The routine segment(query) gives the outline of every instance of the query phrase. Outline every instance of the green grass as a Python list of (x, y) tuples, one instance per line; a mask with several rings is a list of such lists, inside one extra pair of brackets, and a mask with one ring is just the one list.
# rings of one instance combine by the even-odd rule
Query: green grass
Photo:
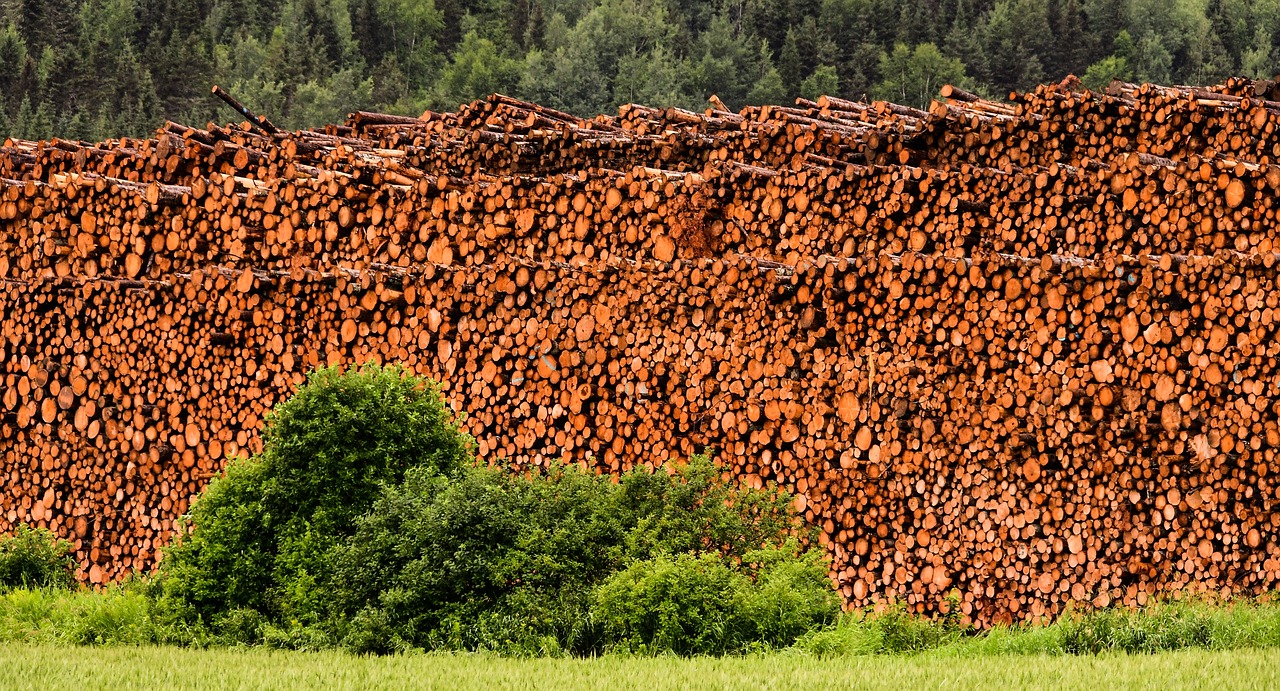
[(109, 648), (0, 644), (0, 689), (206, 689), (419, 689), (692, 689), (963, 689), (1010, 688), (1082, 689), (1267, 689), (1280, 685), (1280, 651), (1243, 650), (1224, 652), (1190, 651), (1152, 655), (1055, 656), (981, 656), (960, 658), (940, 653), (905, 656), (830, 658), (780, 654), (716, 658), (676, 658), (520, 659), (461, 654), (358, 657), (336, 652), (309, 653), (245, 649), (197, 650), (158, 646)]
[(150, 601), (143, 595), (116, 588), (100, 591), (79, 588), (71, 590), (52, 589), (44, 590), (17, 589), (0, 593), (0, 641), (42, 644), (101, 645), (138, 645), (161, 642), (163, 630), (152, 621)]
[[(334, 688), (371, 689), (423, 688), (720, 689), (915, 689), (1023, 688), (1136, 689), (1199, 688), (1280, 688), (1280, 607), (1272, 603), (1170, 603), (1135, 612), (1113, 610), (1065, 618), (1050, 626), (995, 630), (977, 636), (899, 614), (847, 620), (839, 627), (811, 634), (792, 649), (743, 657), (654, 658), (611, 656), (595, 659), (552, 658), (524, 659), (484, 654), (418, 654), (363, 658), (338, 651), (302, 652), (243, 647), (183, 648), (154, 643), (187, 639), (157, 623), (144, 596), (118, 588), (104, 591), (16, 591), (0, 594), (0, 689), (287, 689)], [(1122, 649), (1152, 654), (1122, 654)]]
[(0, 594), (0, 689), (309, 689), (313, 688), (388, 689), (409, 688), (548, 689), (898, 689), (1041, 688), (1058, 689), (1280, 688), (1280, 605), (1270, 602), (1166, 603), (1135, 612), (1111, 610), (1064, 617), (1052, 625), (1000, 629), (976, 635), (901, 614), (848, 618), (838, 626), (809, 634), (792, 648), (742, 657), (690, 657), (514, 658), (489, 654), (427, 653), (364, 658), (336, 650), (309, 652), (275, 650), (268, 647), (179, 647), (160, 644), (171, 640), (210, 646), (224, 640), (210, 635), (185, 635), (163, 625), (153, 614), (151, 602), (138, 592), (116, 588), (105, 590), (16, 590)]
[[(1272, 600), (1241, 600), (1224, 603), (1191, 600), (1154, 604), (1135, 612), (1117, 608), (1063, 616), (1050, 625), (1024, 626), (977, 632), (896, 612), (846, 616), (838, 625), (809, 631), (791, 647), (776, 652), (826, 658), (930, 652), (943, 656), (968, 657), (1011, 655), (1068, 655), (1114, 653), (1159, 653), (1190, 649), (1217, 651), (1256, 649), (1280, 649), (1280, 604)], [(169, 643), (197, 647), (227, 646), (264, 638), (169, 623), (139, 588), (116, 587), (104, 590), (76, 589), (12, 590), (0, 593), (0, 643), (55, 645), (132, 646)], [(296, 647), (311, 640), (289, 635), (297, 631), (281, 630), (265, 637), (266, 647)]]

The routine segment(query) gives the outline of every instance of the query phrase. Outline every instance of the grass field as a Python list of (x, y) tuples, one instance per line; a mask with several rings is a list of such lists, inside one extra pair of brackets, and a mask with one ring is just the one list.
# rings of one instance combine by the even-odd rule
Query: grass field
[(945, 649), (917, 656), (850, 657), (823, 659), (798, 655), (771, 655), (736, 658), (690, 658), (511, 659), (480, 655), (418, 655), (383, 657), (357, 657), (335, 652), (315, 653), (223, 649), (206, 651), (168, 647), (104, 648), (0, 644), (0, 689), (58, 689), (306, 689), (319, 688), (358, 689), (640, 689), (942, 689), (1033, 688), (1060, 689), (1266, 689), (1280, 687), (1280, 651), (1188, 651), (1152, 655), (1056, 656), (989, 655), (959, 656)]

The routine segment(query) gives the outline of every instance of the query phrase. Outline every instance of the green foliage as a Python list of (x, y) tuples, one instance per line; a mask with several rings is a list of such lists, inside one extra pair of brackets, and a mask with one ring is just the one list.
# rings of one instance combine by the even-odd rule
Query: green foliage
[(69, 588), (75, 583), (74, 577), (75, 561), (70, 555), (72, 546), (69, 542), (57, 539), (49, 530), (20, 524), (11, 536), (0, 535), (0, 592), (13, 588)]
[(378, 33), (369, 33), (361, 43), (361, 47), (380, 59), (393, 57), (409, 77), (411, 86), (421, 88), (428, 87), (430, 78), (441, 59), (436, 43), (444, 28), (444, 17), (431, 0), (377, 0), (374, 4), (377, 8), (377, 22), (370, 29)]
[(968, 86), (963, 64), (959, 60), (945, 57), (934, 44), (926, 43), (911, 48), (904, 44), (897, 44), (891, 53), (881, 54), (879, 65), (883, 80), (874, 91), (875, 97), (921, 108), (926, 107), (942, 86), (948, 83), (963, 87)]
[(703, 99), (715, 93), (731, 108), (737, 108), (746, 103), (758, 104), (783, 102), (786, 92), (766, 42), (744, 32), (736, 32), (732, 23), (722, 14), (711, 19), (706, 30), (700, 34), (689, 55), (690, 66), (684, 67), (677, 64), (677, 68), (687, 76), (688, 98)]
[[(1172, 651), (1201, 650), (1216, 651), (1280, 649), (1280, 607), (1275, 602), (1242, 600), (1230, 603), (1191, 601), (1154, 604), (1139, 610), (1110, 609), (1086, 613), (1066, 613), (1054, 624), (1002, 627), (984, 631), (965, 630), (952, 619), (937, 621), (914, 617), (895, 607), (881, 613), (857, 612), (842, 615), (836, 623), (811, 628), (783, 650), (813, 666), (822, 666), (821, 658), (847, 659), (854, 656), (909, 655), (932, 650), (928, 657), (959, 665), (961, 658), (988, 658), (1013, 655), (1037, 656), (1046, 665), (1052, 657), (1101, 654), (1104, 661), (1118, 654), (1154, 655)], [(265, 622), (257, 612), (242, 610), (227, 612), (217, 627), (195, 628), (172, 625), (141, 587), (116, 587), (104, 589), (13, 589), (0, 594), (0, 643), (112, 646), (171, 644), (199, 647), (245, 644), (308, 649), (332, 646), (334, 641), (314, 627), (285, 628)], [(682, 577), (693, 580), (696, 588), (714, 590), (719, 574), (695, 575), (723, 567), (732, 571), (726, 579), (763, 594), (778, 580), (759, 579), (754, 587), (741, 579), (744, 572), (761, 572), (773, 567), (753, 564), (735, 575), (733, 562), (713, 555), (661, 558), (665, 563), (688, 562)], [(352, 628), (366, 637), (363, 648), (348, 643), (348, 649), (397, 649), (410, 647), (394, 639), (394, 632), (374, 614), (358, 617)], [(747, 612), (746, 620), (759, 621), (757, 608), (704, 601), (701, 609), (731, 613), (726, 618), (734, 622), (733, 612)], [(655, 560), (634, 563), (633, 571), (647, 573), (643, 593), (653, 593), (662, 571)], [(559, 656), (567, 652), (550, 637), (534, 648), (506, 651), (543, 656)], [(779, 617), (778, 621), (822, 620), (811, 613), (823, 610), (801, 607), (790, 609), (801, 617)], [(612, 650), (658, 650), (615, 640)], [(675, 593), (675, 599), (687, 606), (699, 604), (688, 593)], [(699, 620), (688, 630), (717, 635)], [(639, 620), (645, 615), (622, 607), (623, 616)], [(763, 643), (742, 648), (753, 651), (777, 646)], [(786, 569), (807, 570), (804, 558)], [(758, 599), (767, 609), (775, 606), (768, 595)], [(481, 657), (488, 665), (505, 664), (494, 657)], [(674, 605), (657, 598), (655, 606), (670, 608)], [(810, 586), (801, 584), (787, 589), (804, 590)], [(789, 640), (759, 636), (760, 641)], [(591, 617), (603, 620), (598, 607)], [(75, 654), (62, 647), (58, 655)], [(702, 568), (700, 561), (719, 567)], [(175, 651), (162, 651), (167, 660)], [(863, 663), (845, 660), (842, 665)]]
[(1110, 609), (1079, 615), (1068, 613), (1048, 629), (1056, 635), (1056, 648), (1066, 654), (1095, 654), (1107, 652), (1152, 653), (1193, 648), (1227, 649), (1239, 647), (1268, 647), (1280, 645), (1280, 614), (1271, 607), (1252, 607), (1247, 605), (1217, 606), (1202, 602), (1175, 602), (1155, 605), (1141, 612)]
[(531, 51), (527, 58), (527, 68), (519, 87), (520, 93), (551, 106), (585, 114), (593, 114), (642, 97), (662, 98), (683, 105), (687, 99), (679, 86), (677, 76), (684, 73), (683, 65), (675, 64), (670, 48), (678, 30), (667, 15), (666, 4), (658, 0), (602, 0), (570, 27), (562, 15), (554, 15), (548, 27), (544, 48)]
[[(252, 108), (288, 127), (314, 126), (359, 108), (418, 115), (424, 107), (449, 108), (496, 90), (587, 116), (633, 101), (702, 109), (713, 92), (734, 108), (746, 103), (778, 102), (823, 93), (854, 99), (874, 95), (924, 106), (944, 81), (963, 81), (980, 93), (999, 94), (1092, 69), (1090, 84), (1110, 76), (1181, 83), (1208, 83), (1236, 73), (1273, 77), (1280, 52), (1280, 4), (1273, 0), (948, 0), (925, 4), (908, 0), (761, 0), (703, 3), (682, 0), (204, 0), (25, 0), (0, 4), (0, 128), (23, 137), (71, 136), (91, 139), (147, 133), (167, 118), (199, 123), (236, 118), (207, 94), (210, 81), (220, 83)], [(936, 54), (917, 54), (922, 46), (936, 46)]]
[(1273, 602), (1249, 602), (1220, 603), (1193, 600), (1155, 603), (1137, 611), (1118, 608), (1065, 613), (1051, 624), (994, 628), (984, 633), (962, 629), (954, 619), (929, 620), (912, 617), (897, 607), (880, 614), (854, 613), (846, 616), (835, 626), (810, 632), (797, 641), (796, 648), (818, 656), (833, 656), (908, 653), (937, 649), (956, 656), (1005, 655), (1088, 655), (1110, 653), (1146, 654), (1193, 649), (1225, 650), (1280, 647), (1280, 608)]
[(454, 109), (460, 104), (484, 97), (494, 92), (503, 93), (511, 91), (518, 81), (524, 64), (500, 54), (494, 43), (472, 31), (465, 36), (461, 45), (455, 53), (449, 65), (445, 68), (436, 84), (436, 103), (440, 108)]
[(1089, 67), (1082, 77), (1082, 81), (1086, 87), (1096, 90), (1105, 89), (1113, 80), (1118, 79), (1128, 81), (1132, 74), (1127, 61), (1124, 57), (1110, 56)]
[(839, 78), (835, 68), (828, 65), (820, 65), (811, 75), (804, 79), (800, 86), (800, 95), (811, 100), (815, 100), (822, 95), (836, 95), (839, 91)]
[(740, 591), (747, 589), (747, 578), (731, 569), (722, 557), (712, 554), (681, 554), (674, 557), (663, 556), (634, 564), (611, 578), (599, 588), (595, 612), (616, 647), (639, 652), (673, 652), (677, 654), (721, 654), (734, 651), (739, 643), (735, 623), (734, 600)]
[(373, 82), (371, 78), (360, 79), (354, 70), (348, 69), (337, 72), (325, 83), (310, 81), (300, 85), (294, 93), (291, 119), (296, 123), (321, 122), (341, 122), (350, 110), (350, 103), (368, 103), (372, 96)]
[(8, 98), (16, 93), (23, 70), (26, 66), (28, 56), (26, 43), (15, 27), (11, 24), (0, 25), (0, 92), (6, 93)]
[(726, 484), (708, 455), (663, 471), (641, 467), (615, 480), (571, 466), (528, 474), (472, 465), (469, 439), (460, 432), (434, 385), (396, 368), (370, 365), (354, 370), (321, 369), (267, 417), (262, 455), (234, 460), (192, 505), (189, 523), (166, 553), (158, 577), (141, 586), (156, 599), (155, 619), (173, 640), (231, 641), (285, 648), (317, 649), (340, 644), (360, 652), (389, 652), (414, 648), (487, 649), (534, 654), (599, 651), (609, 641), (592, 617), (593, 590), (611, 574), (639, 561), (680, 555), (756, 565), (749, 571), (725, 566), (752, 586), (735, 589), (734, 608), (745, 624), (735, 626), (735, 639), (771, 645), (803, 633), (835, 602), (822, 562), (785, 540), (799, 527), (790, 500), (778, 490), (742, 490)]
[[(334, 559), (335, 575), (328, 598), (336, 637), (355, 650), (381, 652), (410, 647), (496, 650), (534, 654), (552, 649), (585, 654), (608, 642), (592, 615), (592, 590), (611, 574), (639, 560), (683, 554), (742, 557), (753, 545), (780, 544), (796, 523), (786, 498), (773, 491), (739, 491), (725, 486), (710, 459), (701, 455), (673, 473), (640, 469), (624, 474), (618, 482), (571, 467), (558, 467), (526, 477), (500, 469), (475, 468), (449, 479), (412, 471), (402, 486), (389, 488)], [(802, 581), (801, 575), (779, 566), (768, 594), (779, 602), (778, 584)], [(815, 566), (821, 573), (820, 586), (831, 593), (823, 567)]]
[(580, 473), (563, 473), (557, 483), (529, 481), (495, 470), (479, 468), (460, 474), (454, 482), (413, 472), (402, 487), (391, 488), (362, 522), (355, 536), (335, 559), (332, 598), (340, 618), (352, 617), (353, 624), (342, 636), (356, 650), (385, 651), (380, 647), (527, 648), (555, 631), (571, 639), (580, 607), (556, 608), (557, 600), (573, 599), (573, 589), (618, 558), (616, 547), (621, 527), (600, 509), (605, 486)]
[(141, 594), (116, 588), (99, 592), (87, 590), (37, 590), (17, 589), (0, 595), (0, 641), (43, 642), (79, 645), (138, 645), (159, 643), (167, 640), (150, 616), (150, 601)]
[(840, 610), (840, 601), (829, 585), (825, 565), (814, 552), (798, 556), (794, 543), (787, 548), (747, 554), (741, 565), (718, 553), (663, 555), (633, 564), (608, 579), (597, 589), (592, 613), (604, 631), (606, 641), (611, 649), (653, 654), (668, 652), (682, 655), (735, 653), (754, 648), (779, 648), (789, 646), (803, 635), (833, 622)]
[(988, 15), (980, 33), (984, 49), (985, 78), (1007, 90), (1031, 88), (1049, 76), (1044, 68), (1045, 61), (1050, 59), (1053, 32), (1048, 23), (1048, 3), (1043, 0), (997, 0)]
[(289, 515), (314, 515), (317, 529), (341, 531), (366, 512), (384, 483), (398, 482), (411, 467), (448, 475), (469, 462), (471, 440), (462, 432), (434, 382), (410, 375), (402, 367), (368, 364), (358, 369), (322, 368), (310, 373), (305, 385), (268, 415), (262, 435), (264, 443), (262, 458), (267, 479), (263, 490), (277, 519)]
[(370, 365), (357, 369), (322, 368), (313, 372), (297, 393), (272, 411), (263, 430), (264, 451), (260, 456), (233, 461), (223, 476), (214, 480), (191, 508), (190, 525), (166, 553), (157, 587), (168, 610), (178, 619), (212, 621), (217, 615), (245, 607), (273, 617), (294, 617), (316, 611), (317, 584), (329, 571), (326, 554), (355, 531), (356, 519), (367, 512), (384, 485), (398, 483), (411, 467), (427, 474), (454, 473), (470, 459), (470, 439), (461, 432), (433, 382), (410, 376), (400, 368)]
[(960, 644), (966, 632), (953, 617), (935, 621), (912, 616), (900, 607), (891, 607), (880, 613), (855, 612), (843, 616), (836, 625), (808, 631), (797, 640), (795, 648), (822, 657), (835, 656), (916, 653), (949, 645)]
[(836, 621), (841, 609), (841, 599), (832, 588), (824, 553), (818, 549), (802, 553), (793, 542), (778, 548), (766, 548), (745, 555), (744, 562), (748, 565), (753, 581), (750, 587), (734, 602), (744, 623), (743, 639), (751, 643), (776, 648), (788, 647), (810, 631), (828, 627)]

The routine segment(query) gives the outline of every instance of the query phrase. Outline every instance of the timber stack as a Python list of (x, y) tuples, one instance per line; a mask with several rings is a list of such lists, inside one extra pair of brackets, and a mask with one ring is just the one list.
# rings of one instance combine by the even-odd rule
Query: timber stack
[(192, 498), (233, 456), (258, 451), (262, 417), (317, 365), (396, 360), (438, 380), (486, 458), (536, 467), (561, 458), (613, 473), (638, 464), (660, 465), (712, 446), (729, 474), (755, 486), (775, 481), (790, 489), (832, 556), (831, 575), (850, 607), (897, 600), (924, 614), (944, 611), (953, 592), (966, 619), (984, 625), (1055, 615), (1069, 603), (1137, 605), (1171, 592), (1262, 593), (1280, 585), (1280, 413), (1277, 323), (1280, 319), (1280, 104), (1275, 83), (1235, 80), (1209, 89), (1116, 83), (1098, 93), (1066, 80), (996, 103), (948, 86), (929, 110), (830, 98), (731, 111), (623, 106), (616, 115), (584, 119), (498, 94), (449, 112), (407, 117), (357, 111), (344, 124), (287, 134), (272, 127), (166, 124), (150, 138), (98, 142), (5, 140), (0, 156), (0, 532), (27, 521), (73, 540), (85, 580), (99, 584), (151, 566)]

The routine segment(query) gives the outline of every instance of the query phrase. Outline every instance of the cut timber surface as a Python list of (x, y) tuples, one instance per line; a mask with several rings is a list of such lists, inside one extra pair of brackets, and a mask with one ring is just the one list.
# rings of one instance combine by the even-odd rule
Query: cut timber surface
[(500, 95), (421, 118), (361, 112), (325, 129), (265, 135), (248, 127), (165, 125), (149, 140), (2, 142), (0, 161), (0, 532), (27, 521), (73, 540), (83, 579), (98, 584), (153, 565), (177, 518), (228, 457), (256, 451), (263, 417), (316, 365), (396, 360), (439, 380), (487, 459), (507, 458), (527, 468), (565, 458), (611, 472), (678, 459), (711, 445), (728, 475), (755, 486), (777, 481), (792, 491), (832, 558), (831, 576), (851, 607), (892, 600), (932, 614), (956, 591), (963, 614), (983, 626), (1058, 614), (1068, 603), (1136, 605), (1170, 592), (1262, 593), (1280, 586), (1278, 487), (1280, 260), (1280, 103), (1266, 100), (1275, 85), (1236, 80), (1208, 89), (1114, 83), (1104, 94), (1048, 85), (999, 104), (949, 86), (929, 110), (824, 97), (815, 102), (699, 112), (632, 105), (588, 120)]

